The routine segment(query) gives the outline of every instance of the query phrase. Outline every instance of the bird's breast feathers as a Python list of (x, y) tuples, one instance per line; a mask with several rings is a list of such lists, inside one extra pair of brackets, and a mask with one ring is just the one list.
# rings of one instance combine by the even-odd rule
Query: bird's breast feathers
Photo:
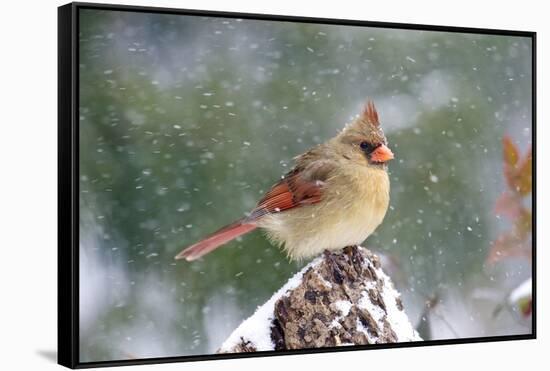
[(304, 258), (316, 255), (327, 249), (332, 250), (361, 243), (370, 235), (383, 220), (389, 203), (389, 178), (387, 172), (383, 169), (353, 166), (339, 168), (327, 179), (322, 198), (320, 202), (284, 212), (267, 215), (258, 221), (258, 225), (266, 230), (269, 238), (274, 242), (282, 245), (290, 257), (294, 259)]

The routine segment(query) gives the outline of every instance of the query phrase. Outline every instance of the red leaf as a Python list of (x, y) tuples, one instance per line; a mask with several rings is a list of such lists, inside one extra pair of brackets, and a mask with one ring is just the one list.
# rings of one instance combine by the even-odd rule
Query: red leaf
[(514, 193), (509, 192), (505, 192), (497, 199), (495, 207), (495, 212), (499, 215), (507, 216), (509, 218), (513, 220), (519, 217), (522, 208), (521, 199)]
[(530, 245), (528, 245), (527, 241), (523, 241), (514, 233), (507, 234), (500, 235), (493, 243), (486, 260), (490, 264), (494, 264), (503, 259), (513, 257), (525, 257), (529, 259), (531, 256), (531, 252)]
[(515, 222), (514, 229), (515, 235), (520, 239), (524, 239), (528, 238), (532, 231), (532, 212), (527, 209), (522, 207), (518, 216)]
[(532, 299), (529, 298), (529, 299), (524, 302), (520, 303), (520, 309), (522, 313), (523, 316), (526, 317), (530, 316), (532, 312)]
[(531, 236), (532, 226), (532, 211), (524, 206), (524, 197), (529, 195), (532, 191), (532, 148), (529, 148), (524, 158), (520, 159), (519, 149), (506, 134), (503, 138), (503, 151), (504, 173), (509, 190), (500, 195), (495, 204), (495, 212), (500, 215), (503, 215), (511, 219), (512, 223), (511, 229), (501, 235), (493, 242), (486, 260), (488, 263), (493, 264), (504, 258), (511, 257), (524, 257), (531, 260), (532, 242)]
[(531, 193), (532, 189), (532, 147), (527, 152), (526, 156), (517, 167), (516, 177), (516, 181), (515, 183), (517, 192), (525, 196)]
[(506, 136), (503, 137), (503, 152), (505, 164), (511, 167), (515, 167), (519, 159), (519, 153), (517, 147), (512, 141), (510, 137), (506, 135)]

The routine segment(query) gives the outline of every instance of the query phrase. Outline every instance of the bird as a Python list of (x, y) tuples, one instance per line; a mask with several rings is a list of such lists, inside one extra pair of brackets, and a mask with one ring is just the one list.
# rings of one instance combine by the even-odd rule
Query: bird
[(258, 228), (263, 229), (269, 240), (283, 249), (291, 261), (311, 258), (325, 251), (335, 251), (348, 246), (359, 245), (370, 236), (382, 222), (389, 206), (390, 186), (387, 163), (394, 158), (380, 124), (378, 113), (373, 102), (367, 99), (359, 114), (334, 137), (310, 149), (294, 158), (295, 166), (287, 173), (262, 197), (253, 210), (246, 216), (216, 231), (181, 251), (175, 258), (193, 261), (234, 239)]

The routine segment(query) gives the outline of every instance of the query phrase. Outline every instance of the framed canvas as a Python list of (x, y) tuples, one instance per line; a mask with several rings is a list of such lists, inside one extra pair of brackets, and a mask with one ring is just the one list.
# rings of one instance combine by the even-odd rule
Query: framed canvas
[(536, 338), (535, 212), (536, 204), (535, 32), (437, 26), (82, 3), (70, 3), (59, 8), (59, 81), (58, 363), (74, 368), (344, 351)]

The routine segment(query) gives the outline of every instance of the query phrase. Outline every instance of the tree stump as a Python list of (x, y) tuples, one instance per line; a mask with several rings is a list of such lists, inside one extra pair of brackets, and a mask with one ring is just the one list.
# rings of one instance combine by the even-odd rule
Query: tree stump
[(358, 246), (350, 246), (339, 252), (325, 252), (301, 270), (250, 317), (243, 322), (229, 337), (219, 349), (217, 353), (231, 353), (312, 348), (414, 341), (422, 340), (411, 325), (404, 311), (400, 296), (387, 275), (381, 270), (379, 258), (368, 250)]

